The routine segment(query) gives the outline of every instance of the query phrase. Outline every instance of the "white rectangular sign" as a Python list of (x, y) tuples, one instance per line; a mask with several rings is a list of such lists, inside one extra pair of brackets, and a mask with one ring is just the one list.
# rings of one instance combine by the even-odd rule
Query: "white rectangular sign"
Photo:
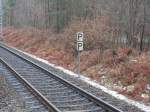
[(78, 32), (77, 35), (77, 41), (81, 41), (80, 42), (82, 41), (83, 43), (84, 33), (82, 32)]
[(83, 49), (83, 42), (77, 42), (77, 50), (79, 51), (83, 51), (84, 47)]
[(84, 38), (84, 33), (82, 32), (78, 32), (77, 35), (77, 50), (79, 51), (83, 51), (84, 49), (84, 42), (83, 44)]

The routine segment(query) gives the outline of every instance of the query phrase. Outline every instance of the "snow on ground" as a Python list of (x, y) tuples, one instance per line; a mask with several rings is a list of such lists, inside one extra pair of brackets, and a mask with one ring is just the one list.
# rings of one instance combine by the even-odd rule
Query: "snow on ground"
[(106, 93), (107, 93), (120, 100), (122, 100), (128, 103), (129, 104), (137, 107), (143, 111), (148, 112), (150, 112), (150, 106), (148, 106), (143, 103), (138, 102), (130, 99), (123, 95), (118, 93), (115, 91), (113, 91), (99, 84), (98, 82), (91, 79), (87, 77), (80, 75), (80, 76), (77, 74), (73, 72), (62, 67), (58, 66), (54, 64), (49, 63), (48, 61), (40, 58), (36, 56), (22, 51), (15, 48), (13, 49), (17, 49), (16, 50), (23, 53), (35, 59), (37, 59), (37, 60), (47, 64), (56, 69), (60, 70), (65, 73), (71, 76), (78, 78), (83, 81), (90, 85), (92, 85), (92, 86), (97, 88), (100, 89)]

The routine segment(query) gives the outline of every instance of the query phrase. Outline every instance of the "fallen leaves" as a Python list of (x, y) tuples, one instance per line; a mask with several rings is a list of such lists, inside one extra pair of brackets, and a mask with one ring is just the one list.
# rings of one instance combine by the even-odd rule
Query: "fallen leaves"
[[(150, 102), (150, 91), (149, 87), (150, 83), (150, 52), (144, 53), (139, 54), (136, 50), (128, 48), (120, 48), (116, 49), (110, 49), (104, 50), (102, 53), (99, 49), (95, 49), (84, 51), (81, 54), (81, 69), (82, 73), (91, 78), (98, 81), (103, 84), (107, 86), (108, 85), (113, 89), (118, 91), (119, 92), (135, 99), (138, 100), (146, 102)], [(27, 30), (23, 29), (17, 30), (13, 28), (6, 28), (5, 31), (5, 40), (8, 44), (16, 47), (27, 52), (38, 56), (49, 61), (50, 62), (64, 67), (71, 70), (75, 70), (76, 68), (76, 64), (75, 62), (76, 58), (75, 51), (74, 53), (72, 46), (73, 48), (74, 43), (71, 42), (72, 39), (69, 40), (69, 47), (68, 45), (66, 49), (66, 45), (67, 41), (62, 41), (62, 35), (51, 34), (52, 37), (57, 37), (55, 38), (48, 38), (49, 36), (48, 34), (44, 33), (41, 31), (35, 32), (32, 30)], [(74, 31), (71, 31), (71, 36), (73, 33), (77, 27), (75, 26)], [(93, 48), (91, 46), (87, 46), (88, 50), (89, 49)], [(83, 26), (83, 28), (89, 26), (87, 25)], [(89, 43), (91, 39), (92, 38), (89, 38)], [(96, 46), (96, 42), (94, 45)]]

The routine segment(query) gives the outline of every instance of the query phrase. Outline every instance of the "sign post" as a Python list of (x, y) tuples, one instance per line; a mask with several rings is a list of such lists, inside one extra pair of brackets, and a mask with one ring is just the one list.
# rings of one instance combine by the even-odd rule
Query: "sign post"
[(82, 32), (78, 32), (77, 35), (77, 53), (78, 51), (77, 60), (77, 73), (80, 78), (80, 52), (83, 51), (84, 47), (84, 42), (83, 44), (84, 38), (84, 33)]

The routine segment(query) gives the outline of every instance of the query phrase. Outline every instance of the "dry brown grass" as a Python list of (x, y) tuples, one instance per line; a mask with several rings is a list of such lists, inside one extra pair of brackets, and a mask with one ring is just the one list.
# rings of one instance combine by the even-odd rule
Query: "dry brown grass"
[[(65, 29), (63, 33), (59, 34), (54, 34), (51, 30), (45, 31), (36, 30), (31, 28), (27, 29), (23, 29), (5, 28), (5, 42), (20, 49), (45, 59), (52, 63), (62, 66), (71, 70), (75, 70), (76, 66), (75, 59), (76, 54), (75, 50), (76, 46), (75, 42), (76, 36), (76, 32), (81, 31), (85, 32), (85, 51), (81, 53), (81, 69), (82, 73), (87, 74), (87, 76), (98, 81), (101, 81), (101, 77), (105, 75), (107, 77), (115, 83), (119, 83), (120, 82), (122, 86), (127, 89), (119, 90), (118, 91), (130, 97), (140, 100), (143, 100), (150, 103), (150, 90), (146, 88), (149, 83), (150, 86), (150, 53), (141, 53), (139, 56), (139, 52), (133, 49), (125, 48), (112, 49), (112, 46), (108, 43), (106, 43), (108, 39), (112, 36), (110, 32), (112, 32), (108, 24), (107, 25), (109, 18), (105, 17), (99, 17), (94, 20), (82, 20), (77, 22), (73, 22), (69, 27)], [(134, 86), (134, 89), (132, 91), (128, 91), (128, 86)], [(141, 96), (143, 94), (148, 94), (149, 98), (146, 99)], [(101, 48), (103, 51), (98, 50)], [(110, 48), (106, 50), (106, 48)]]

